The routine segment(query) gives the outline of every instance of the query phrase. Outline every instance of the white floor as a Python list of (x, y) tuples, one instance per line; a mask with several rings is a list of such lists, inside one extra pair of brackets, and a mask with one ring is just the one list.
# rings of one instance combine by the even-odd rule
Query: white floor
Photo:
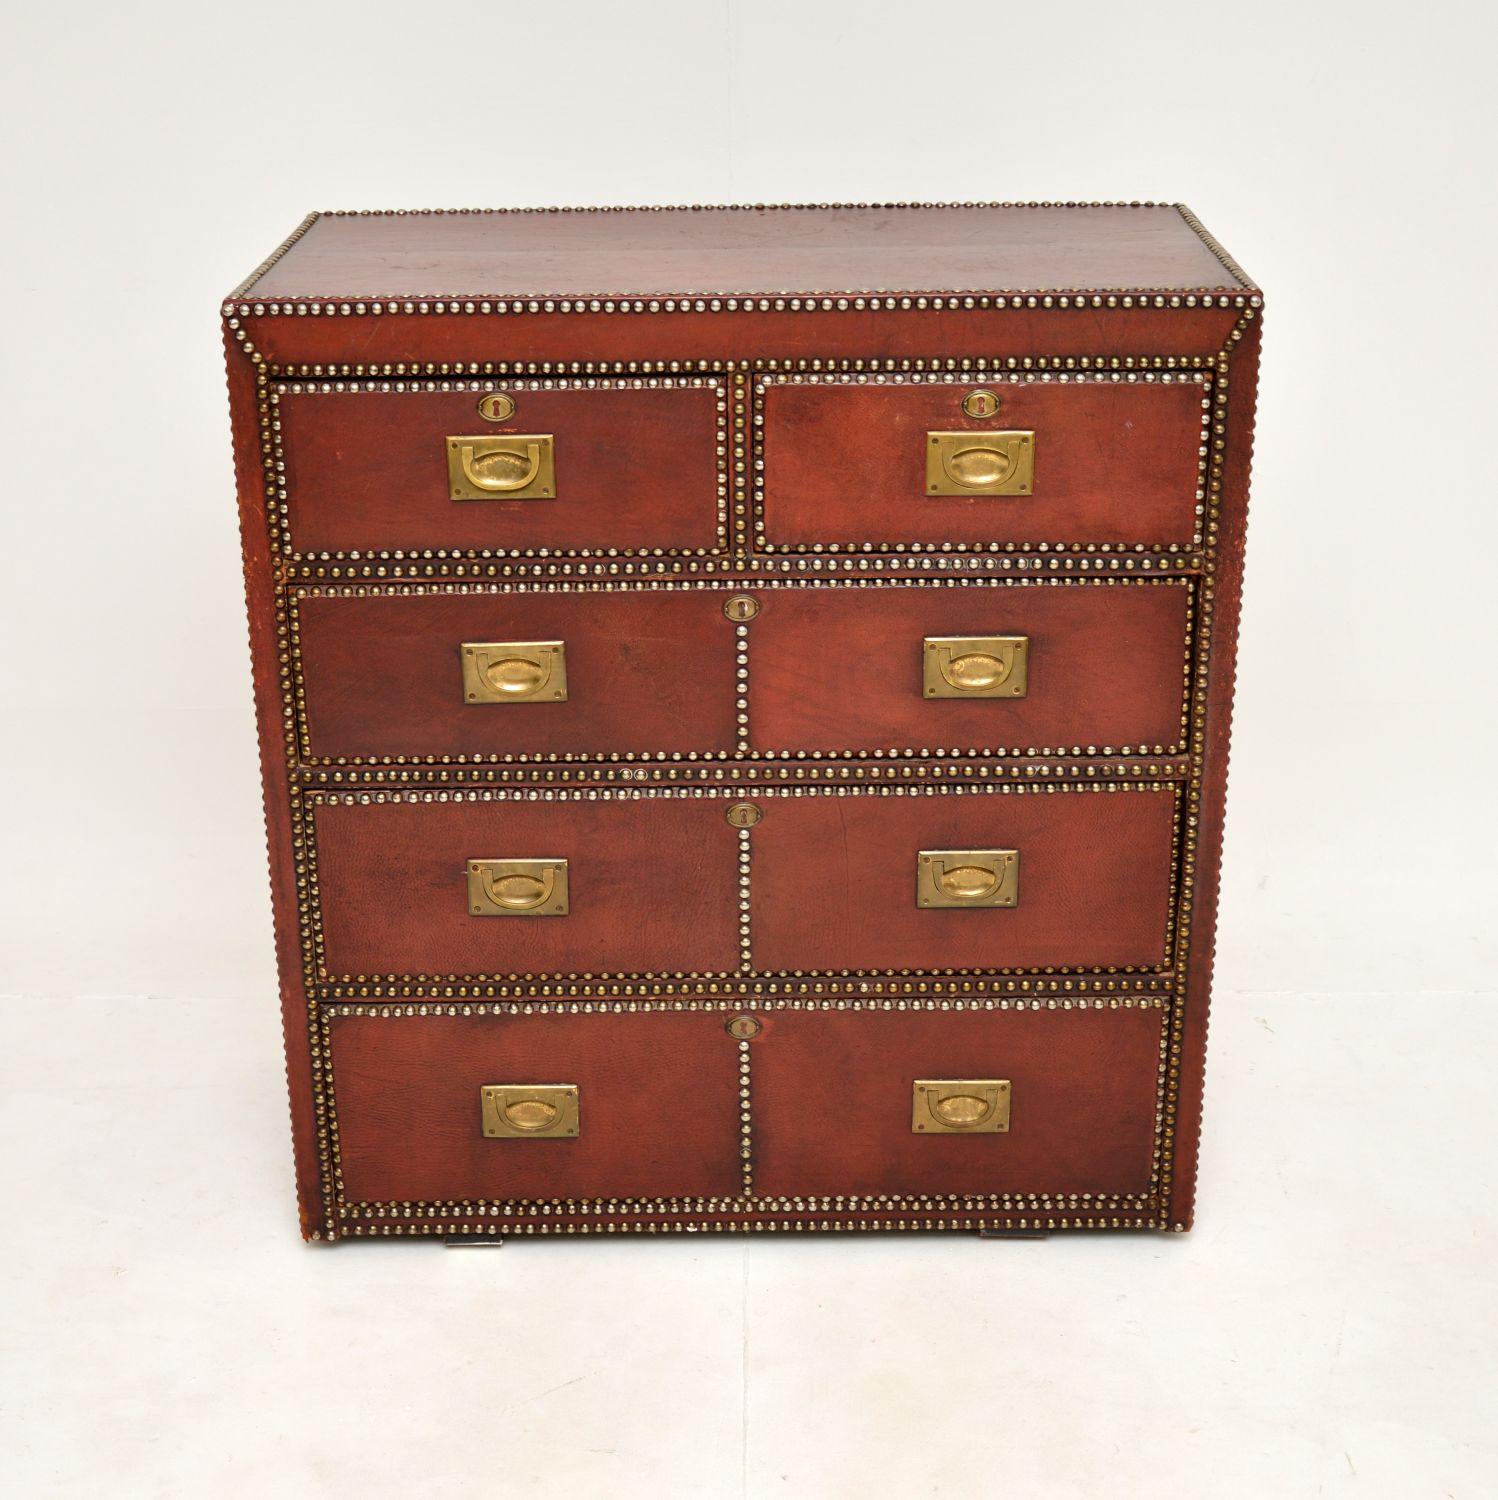
[(887, 1237), (514, 1242), (494, 1251), (399, 1243), (304, 1248), (295, 1233), (278, 1039), (270, 1010), (215, 1002), (12, 999), (2, 1004), (6, 1293), (3, 1450), (9, 1497), (528, 1494), (562, 1497), (1229, 1496), (1489, 1497), (1498, 1492), (1498, 1264), (1492, 1143), (1498, 1136), (1498, 996), (1221, 994), (1214, 1021), (1199, 1227), (1192, 1236), (1058, 1237), (1042, 1243)]

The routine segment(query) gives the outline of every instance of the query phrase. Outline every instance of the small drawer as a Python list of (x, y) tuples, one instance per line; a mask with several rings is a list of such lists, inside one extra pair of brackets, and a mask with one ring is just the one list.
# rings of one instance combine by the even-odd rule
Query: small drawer
[(721, 547), (726, 523), (726, 401), (721, 381), (696, 380), (470, 383), (397, 382), (283, 383), (275, 393), (285, 501), (284, 543), (297, 553), (447, 550), (499, 554), (617, 550), (705, 553)]
[(750, 744), (763, 751), (937, 750), (1040, 754), (1095, 749), (1174, 753), (1182, 742), (1191, 584), (1181, 581), (1030, 585), (965, 582), (960, 586), (829, 587), (759, 592), (760, 611), (750, 627)]
[(724, 612), (722, 591), (625, 590), (617, 592), (565, 592), (474, 584), (372, 588), (302, 588), (294, 596), (294, 624), (302, 682), (299, 731), (301, 753), (308, 759), (443, 758), (485, 759), (732, 752), (735, 742), (735, 632)]
[(1165, 1001), (1151, 997), (1010, 1010), (787, 1010), (766, 1013), (764, 1032), (751, 1046), (756, 1191), (770, 1196), (857, 1195), (1145, 1195), (1150, 1191), (1158, 1088), (1168, 1010)]
[(732, 1195), (740, 1187), (737, 1052), (719, 1014), (609, 1011), (600, 1006), (594, 1013), (431, 1015), (334, 1014), (328, 1023), (340, 1177), (346, 1202), (361, 1203)]
[(315, 794), (311, 799), (316, 858), (321, 969), (331, 979), (364, 975), (493, 976), (729, 971), (737, 963), (737, 833), (727, 820), (728, 797), (623, 793), (596, 800), (591, 793), (442, 791), (426, 793)]
[(772, 551), (820, 545), (895, 550), (907, 547), (1009, 548), (1032, 545), (1191, 546), (1198, 540), (1210, 397), (1206, 376), (1188, 372), (1145, 377), (1070, 376), (1061, 378), (974, 376), (972, 383), (904, 382), (894, 377), (759, 377), (756, 395), (764, 464), (757, 525), (761, 543)]
[(754, 967), (761, 971), (992, 970), (1053, 967), (1155, 969), (1166, 963), (1177, 789), (1161, 786), (1004, 784), (893, 793), (827, 793), (767, 801), (763, 820), (753, 830), (752, 907)]

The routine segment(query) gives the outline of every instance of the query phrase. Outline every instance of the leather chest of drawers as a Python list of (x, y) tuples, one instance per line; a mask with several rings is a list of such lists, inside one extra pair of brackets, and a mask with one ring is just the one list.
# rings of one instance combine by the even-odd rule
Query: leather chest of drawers
[(1189, 1228), (1192, 1219), (1261, 295), (1189, 212), (1176, 206), (1032, 204), (311, 215), (223, 306), (301, 1221), (308, 1238), (754, 1230)]

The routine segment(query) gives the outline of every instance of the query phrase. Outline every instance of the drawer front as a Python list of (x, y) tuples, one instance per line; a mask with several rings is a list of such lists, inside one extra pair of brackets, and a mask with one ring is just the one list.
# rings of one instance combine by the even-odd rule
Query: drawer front
[(759, 591), (760, 612), (750, 627), (750, 743), (764, 751), (929, 750), (1041, 753), (1099, 749), (1171, 754), (1181, 746), (1186, 698), (1186, 647), (1190, 616), (1190, 584), (1179, 582), (1024, 586), (1006, 583)]
[(1144, 786), (940, 789), (906, 795), (821, 795), (774, 800), (753, 832), (752, 911), (755, 967), (770, 971), (1012, 969), (1053, 966), (1154, 969), (1166, 963), (1176, 803), (1174, 788)]
[[(1150, 1188), (1166, 1008), (1154, 999), (1097, 1003), (1083, 1000), (1066, 1009), (935, 1011), (786, 1011), (767, 1014), (764, 1035), (752, 1045), (755, 1189), (766, 1195), (1071, 1194), (1144, 1195)], [(984, 1108), (995, 1101), (1003, 1114), (984, 1120)], [(934, 1093), (915, 1095), (919, 1083), (938, 1085)], [(959, 1128), (940, 1128), (944, 1118), (959, 1121)]]
[[(450, 550), (502, 554), (631, 550), (705, 553), (721, 547), (726, 511), (726, 405), (722, 384), (705, 379), (675, 381), (508, 384), (500, 390), (477, 382), (441, 390), (433, 384), (284, 384), (278, 389), (276, 406), (285, 499), (284, 545), (298, 553)], [(505, 421), (489, 421), (480, 410), (481, 401), (500, 393), (514, 404)], [(471, 497), (454, 499), (455, 480)]]
[[(1029, 545), (1192, 546), (1199, 531), (1209, 394), (1206, 378), (1190, 372), (1151, 379), (974, 377), (974, 383), (858, 383), (868, 377), (832, 377), (798, 384), (793, 377), (761, 377), (756, 385), (763, 460), (759, 541), (770, 550), (816, 546), (1012, 548)], [(981, 390), (999, 403), (992, 417), (973, 418), (963, 410), (964, 399)], [(952, 480), (953, 472), (972, 481), (970, 489)]]
[(981, 784), (974, 787), (793, 793), (747, 790), (747, 804), (730, 794), (538, 792), (311, 793), (315, 960), (321, 977), (335, 983), (384, 976), (532, 981), (538, 977), (611, 975), (720, 976), (728, 973), (1009, 971), (1035, 968), (1157, 970), (1167, 965), (1178, 789), (1163, 784)]
[(307, 758), (475, 758), (732, 752), (735, 741), (735, 631), (723, 611), (722, 592), (646, 590), (611, 593), (558, 593), (452, 585), (383, 591), (303, 589), (295, 601), (295, 632), (302, 677), (301, 751)]
[(724, 817), (730, 798), (634, 796), (592, 800), (585, 793), (544, 801), (539, 793), (489, 800), (483, 792), (360, 798), (359, 793), (317, 800), (313, 808), (322, 970), (330, 977), (389, 974), (530, 976), (544, 974), (727, 971), (737, 962), (737, 834)]
[(718, 1014), (600, 1012), (589, 1014), (410, 1016), (335, 1015), (328, 1025), (343, 1197), (353, 1203), (731, 1195), (740, 1187), (737, 1052)]

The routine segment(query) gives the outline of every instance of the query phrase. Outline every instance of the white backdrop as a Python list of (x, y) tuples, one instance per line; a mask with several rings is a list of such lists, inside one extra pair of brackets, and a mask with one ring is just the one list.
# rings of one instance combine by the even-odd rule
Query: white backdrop
[(1491, 978), (1495, 961), (1493, 623), (1480, 569), (1494, 530), (1490, 370), (1495, 290), (1489, 9), (1480, 2), (1427, 6), (1413, 27), (1403, 5), (1151, 5), (1143, 15), (1103, 4), (613, 5), (364, 4), (164, 7), (148, 38), (128, 7), (18, 12), (5, 92), (9, 284), (4, 328), (6, 772), (5, 989), (31, 993), (262, 996), (270, 987), (268, 920), (217, 313), (220, 298), (311, 208), (679, 202), (1182, 198), (1266, 288), (1265, 345), (1220, 948), (1222, 972), (1251, 988), (1464, 988)]
[[(3, 305), (3, 822), (0, 989), (86, 1029), (139, 997), (190, 1005), (194, 1027), (215, 1013), (279, 1088), (269, 912), (218, 317), (219, 299), (312, 208), (1003, 199), (1184, 199), (1266, 290), (1267, 310), (1218, 967), (1222, 995), (1292, 993), (1350, 1018), (1364, 1055), (1387, 1062), (1423, 1007), (1431, 1070), (1456, 1067), (1477, 1045), (1456, 1030), (1439, 1042), (1441, 992), (1491, 991), (1498, 948), (1495, 783), (1493, 356), (1495, 344), (1494, 11), (1488, 0), (1401, 4), (1012, 3), (771, 0), (453, 4), (96, 5), (13, 8), (1, 92), (6, 252)], [(289, 1205), (287, 1154), (274, 1108), (254, 1167), (273, 1182), (269, 1214)], [(1209, 1067), (1208, 1123), (1254, 1115)], [(1257, 1140), (1219, 1138), (1219, 1174), (1240, 1173)], [(1372, 1143), (1349, 1134), (1353, 1173), (1382, 1171)], [(1390, 1212), (1428, 1179), (1391, 1183)], [(1410, 1172), (1451, 1144), (1432, 1139)], [(844, 1492), (804, 1478), (799, 1494)]]

